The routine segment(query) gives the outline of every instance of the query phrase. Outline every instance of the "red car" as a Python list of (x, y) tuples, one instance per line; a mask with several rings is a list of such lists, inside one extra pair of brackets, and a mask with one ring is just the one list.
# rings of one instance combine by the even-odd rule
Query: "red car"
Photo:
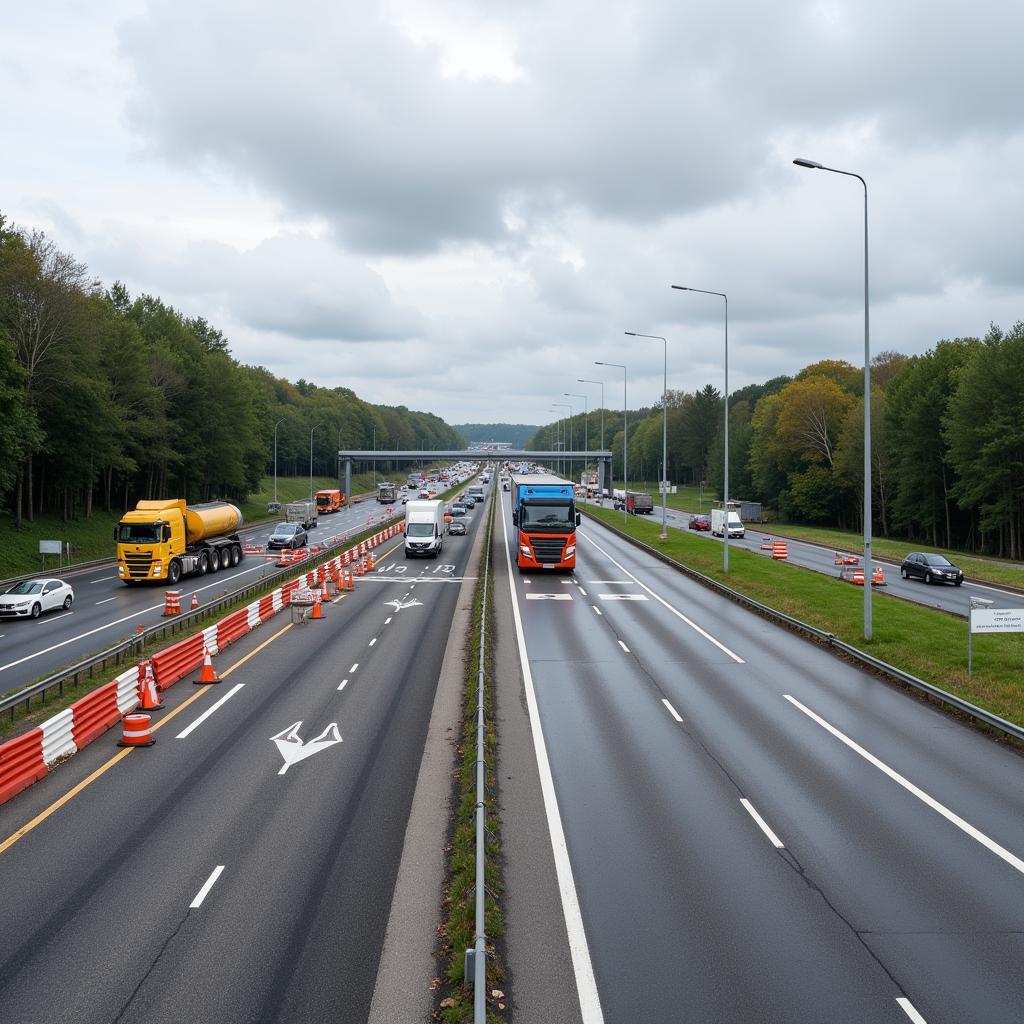
[(701, 531), (710, 531), (711, 526), (710, 517), (706, 515), (695, 515), (690, 518), (688, 526), (691, 529)]

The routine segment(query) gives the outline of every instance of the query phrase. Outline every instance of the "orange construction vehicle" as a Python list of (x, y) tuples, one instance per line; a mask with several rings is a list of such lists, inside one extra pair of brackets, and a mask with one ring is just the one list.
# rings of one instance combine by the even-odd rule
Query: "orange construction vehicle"
[(332, 513), (336, 512), (345, 507), (347, 503), (345, 495), (338, 489), (324, 489), (316, 492), (315, 498), (317, 507), (318, 514)]

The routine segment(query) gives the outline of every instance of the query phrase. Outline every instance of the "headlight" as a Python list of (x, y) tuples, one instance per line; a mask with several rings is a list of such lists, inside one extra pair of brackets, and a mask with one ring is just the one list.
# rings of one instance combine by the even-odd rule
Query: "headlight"
[(125, 567), (121, 565), (118, 566), (118, 571), (119, 575), (123, 576), (125, 573)]
[(575, 545), (568, 545), (565, 550), (565, 556), (573, 555), (577, 547)]
[(521, 545), (521, 551), (524, 555), (528, 557), (532, 557), (532, 553), (530, 549), (527, 545)]
[(162, 573), (162, 565), (157, 565), (153, 567), (153, 576), (160, 576)]

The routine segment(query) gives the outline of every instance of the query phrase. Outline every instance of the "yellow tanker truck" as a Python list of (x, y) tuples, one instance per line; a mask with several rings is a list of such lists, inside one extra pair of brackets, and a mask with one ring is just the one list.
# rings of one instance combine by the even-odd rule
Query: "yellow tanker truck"
[(128, 584), (146, 581), (157, 581), (175, 585), (183, 575), (203, 574), (237, 566), (243, 558), (242, 542), (235, 532), (242, 523), (242, 514), (237, 507), (227, 502), (217, 501), (188, 506), (183, 498), (159, 501), (147, 500), (139, 502), (134, 510), (126, 513), (115, 528), (119, 579)]

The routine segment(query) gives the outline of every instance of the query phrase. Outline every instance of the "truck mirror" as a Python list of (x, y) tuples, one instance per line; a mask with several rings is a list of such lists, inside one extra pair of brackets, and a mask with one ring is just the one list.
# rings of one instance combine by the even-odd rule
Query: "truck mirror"
[(518, 511), (513, 509), (512, 516), (512, 521), (514, 525), (518, 525)]
[(171, 539), (171, 528), (169, 524), (164, 524), (162, 528), (162, 539), (165, 543)]
[(114, 541), (117, 542), (118, 536), (118, 527), (114, 525), (113, 532)]
[(575, 522), (576, 526), (581, 526), (581, 514), (578, 510), (575, 514)]

